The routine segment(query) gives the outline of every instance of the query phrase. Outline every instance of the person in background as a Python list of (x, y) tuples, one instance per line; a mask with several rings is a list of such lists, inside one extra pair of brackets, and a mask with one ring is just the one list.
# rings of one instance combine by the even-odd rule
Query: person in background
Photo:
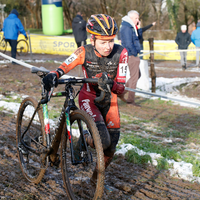
[[(143, 33), (147, 30), (153, 26), (157, 25), (156, 24), (156, 22), (153, 22), (153, 23), (141, 28), (142, 30), (142, 37), (139, 39), (140, 43), (141, 51), (144, 49), (143, 46), (143, 41), (144, 41), (143, 37)], [(138, 26), (137, 26), (139, 30), (141, 24), (140, 21)], [(141, 59), (143, 59), (143, 56), (140, 56)], [(141, 52), (140, 52), (140, 54), (144, 54)]]
[(86, 45), (87, 36), (86, 27), (86, 21), (84, 20), (83, 19), (81, 12), (78, 12), (76, 16), (74, 18), (72, 22), (72, 26), (73, 32), (77, 46), (79, 47), (83, 45)]
[[(122, 46), (123, 46), (127, 49), (129, 58), (128, 64), (130, 73), (130, 78), (127, 82), (125, 86), (134, 89), (136, 89), (136, 85), (138, 80), (140, 76), (139, 63), (140, 65), (140, 58), (136, 56), (140, 53), (140, 44), (139, 40), (142, 36), (142, 29), (138, 29), (137, 25), (139, 24), (139, 13), (134, 10), (130, 10), (127, 15), (122, 18), (122, 21), (120, 31), (120, 37)], [(140, 105), (135, 104), (135, 92), (126, 91), (123, 94), (118, 96), (121, 100), (127, 103), (128, 105), (140, 107)], [(124, 96), (127, 92), (128, 92), (128, 96), (127, 101)]]
[[(19, 14), (17, 10), (15, 9), (13, 9), (7, 18), (4, 20), (3, 27), (2, 31), (4, 32), (4, 36), (6, 41), (9, 42), (9, 43), (11, 47), (11, 57), (16, 59), (17, 43), (17, 41), (19, 33), (21, 33), (26, 37), (24, 38), (28, 39), (27, 35), (21, 22), (19, 18), (18, 17)], [(18, 63), (12, 62), (12, 64), (16, 64)]]
[[(191, 42), (191, 37), (189, 33), (187, 31), (187, 27), (186, 25), (182, 25), (181, 28), (181, 32), (178, 32), (177, 37), (176, 35), (175, 41), (178, 46), (178, 49), (183, 50), (187, 49), (189, 45)], [(184, 70), (186, 69), (187, 57), (187, 52), (185, 51), (181, 51), (180, 53), (181, 59), (181, 63), (183, 71)]]
[(199, 57), (200, 43), (200, 22), (198, 22), (196, 26), (196, 30), (193, 31), (191, 35), (191, 40), (196, 47), (196, 66), (199, 67), (200, 67), (199, 62)]
[[(99, 85), (90, 83), (84, 84), (79, 94), (79, 105), (81, 110), (88, 112), (94, 120), (99, 131), (104, 152), (104, 156), (105, 168), (107, 168), (113, 158), (120, 135), (120, 118), (117, 100), (117, 95), (122, 94), (125, 88), (126, 71), (128, 60), (128, 52), (123, 46), (113, 43), (118, 30), (115, 20), (110, 16), (103, 14), (97, 14), (90, 17), (87, 24), (87, 32), (91, 34), (91, 44), (81, 46), (54, 71), (52, 71), (42, 79), (46, 90), (49, 91), (52, 87), (56, 85), (57, 79), (79, 65), (82, 65), (83, 74), (85, 78), (98, 78), (99, 82)], [(105, 90), (109, 90), (112, 92), (106, 92), (105, 98), (101, 102), (95, 103), (94, 99), (99, 96), (102, 89)], [(96, 183), (98, 169), (96, 168), (93, 173), (91, 180), (92, 183)], [(94, 147), (93, 139), (85, 134), (86, 140), (91, 147)], [(104, 83), (108, 78), (112, 82), (109, 87)], [(107, 75), (104, 74), (105, 71)]]

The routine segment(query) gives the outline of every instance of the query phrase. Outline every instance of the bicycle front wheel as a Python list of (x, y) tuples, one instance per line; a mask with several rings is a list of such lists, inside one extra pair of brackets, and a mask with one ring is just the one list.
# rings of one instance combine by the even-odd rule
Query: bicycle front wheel
[(17, 54), (20, 56), (29, 54), (28, 53), (29, 47), (27, 41), (22, 39), (23, 40), (19, 40), (17, 43)]
[(30, 122), (34, 112), (36, 110), (38, 103), (35, 99), (31, 97), (27, 97), (22, 102), (18, 112), (16, 127), (16, 138), (17, 152), (20, 165), (23, 174), (28, 181), (38, 184), (43, 177), (48, 164), (47, 159), (48, 158), (42, 159), (42, 153), (46, 148), (46, 137), (44, 129), (43, 115), (42, 108), (37, 111), (31, 123)]
[[(80, 199), (101, 199), (103, 194), (104, 184), (104, 174), (105, 170), (104, 161), (103, 150), (98, 130), (95, 123), (91, 117), (85, 112), (81, 110), (74, 110), (70, 115), (70, 121), (72, 129), (72, 138), (69, 138), (66, 129), (66, 124), (62, 135), (61, 150), (61, 166), (64, 185), (69, 199), (75, 200)], [(83, 132), (91, 135), (94, 141), (95, 148), (91, 148), (90, 146), (87, 146), (87, 151), (84, 142), (79, 142), (83, 140)], [(96, 184), (92, 183), (90, 180), (95, 169), (97, 167), (97, 180)], [(72, 164), (72, 155), (74, 154), (76, 162), (77, 160), (80, 163)], [(79, 155), (76, 156), (77, 146), (83, 146), (79, 148)], [(70, 140), (73, 144), (73, 148), (70, 148)]]
[(0, 51), (1, 53), (5, 53), (6, 52), (7, 44), (6, 40), (4, 39), (2, 39), (0, 43)]

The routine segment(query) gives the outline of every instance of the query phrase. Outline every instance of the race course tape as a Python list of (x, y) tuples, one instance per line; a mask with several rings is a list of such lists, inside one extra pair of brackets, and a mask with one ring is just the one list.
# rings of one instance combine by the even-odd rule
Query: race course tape
[[(200, 107), (200, 104), (193, 102), (191, 102), (179, 99), (168, 97), (163, 95), (159, 95), (154, 93), (142, 91), (141, 90), (133, 89), (126, 87), (125, 89), (129, 91), (131, 91), (141, 93), (148, 95), (154, 96), (156, 97), (168, 99), (174, 101), (176, 101), (188, 104), (194, 105)], [(36, 67), (35, 66), (28, 64), (13, 58), (4, 54), (0, 52), (0, 56), (4, 57), (4, 58), (17, 63), (23, 66), (31, 69), (32, 67)], [(67, 78), (71, 77), (73, 76), (63, 75)], [(77, 77), (75, 78), (79, 78), (81, 77)]]
[(198, 103), (193, 102), (189, 101), (187, 101), (183, 100), (170, 97), (164, 96), (166, 95), (161, 95), (149, 92), (147, 92), (139, 90), (126, 87), (125, 90), (132, 91), (132, 92), (136, 92), (148, 95), (153, 96), (160, 98), (162, 98), (170, 100), (184, 103), (193, 105), (199, 107), (200, 107), (200, 104)]
[[(31, 45), (32, 49), (32, 53), (44, 53), (49, 54), (66, 55), (68, 56), (72, 54), (77, 48), (77, 46), (75, 40), (73, 36), (48, 36), (36, 34), (30, 34)], [(148, 60), (149, 58), (149, 53), (154, 53), (154, 59), (157, 60), (180, 60), (180, 51), (187, 51), (187, 60), (196, 60), (196, 48), (192, 42), (189, 46), (187, 50), (178, 50), (178, 47), (174, 40), (154, 40), (154, 51), (149, 52), (149, 42), (145, 40), (143, 44), (144, 44), (144, 51), (141, 51), (145, 54), (143, 58)], [(20, 39), (24, 39), (24, 37), (21, 33), (18, 38), (18, 40)], [(11, 49), (9, 43), (7, 46), (7, 50), (10, 51)], [(2, 31), (0, 34), (0, 40), (2, 39), (3, 35)], [(87, 44), (89, 44), (91, 40), (87, 39)], [(119, 43), (120, 42), (116, 39), (115, 38), (115, 43)], [(29, 43), (29, 40), (26, 41)]]

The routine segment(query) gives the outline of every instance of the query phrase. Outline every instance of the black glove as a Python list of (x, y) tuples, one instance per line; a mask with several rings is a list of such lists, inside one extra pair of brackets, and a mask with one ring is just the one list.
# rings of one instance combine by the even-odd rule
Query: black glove
[[(111, 92), (110, 91), (112, 88), (113, 84), (113, 80), (110, 78), (108, 76), (106, 72), (103, 72), (102, 75), (98, 80), (98, 88), (103, 91), (107, 92)], [(108, 79), (111, 83), (107, 84)]]
[(28, 40), (28, 38), (29, 37), (25, 36), (26, 40)]
[(50, 91), (52, 87), (55, 87), (53, 86), (57, 87), (58, 83), (58, 81), (56, 73), (50, 73), (46, 75), (42, 80), (42, 81), (44, 85), (45, 90)]

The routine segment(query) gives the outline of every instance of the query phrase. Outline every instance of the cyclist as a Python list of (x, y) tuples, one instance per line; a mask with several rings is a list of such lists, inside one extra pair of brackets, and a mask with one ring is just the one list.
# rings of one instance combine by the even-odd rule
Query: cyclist
[[(79, 94), (79, 103), (80, 109), (84, 110), (91, 115), (95, 122), (99, 132), (102, 142), (104, 153), (105, 168), (107, 168), (113, 158), (120, 135), (120, 119), (117, 101), (117, 96), (123, 93), (125, 86), (126, 71), (128, 60), (128, 54), (126, 49), (120, 45), (113, 43), (118, 30), (115, 20), (110, 16), (103, 14), (98, 14), (96, 15), (91, 15), (86, 26), (86, 30), (91, 34), (91, 44), (79, 47), (76, 51), (61, 64), (57, 70), (52, 71), (45, 77), (43, 79), (45, 89), (49, 91), (51, 87), (56, 86), (57, 79), (61, 77), (62, 75), (67, 73), (72, 69), (78, 65), (82, 65), (82, 68), (85, 78), (99, 78), (99, 86), (94, 84), (84, 84)], [(93, 102), (95, 98), (100, 95), (101, 90), (107, 91), (104, 100), (98, 103)], [(90, 146), (94, 146), (93, 139), (86, 135), (86, 141)], [(97, 170), (96, 168), (91, 178), (91, 182), (95, 182), (97, 177)], [(108, 79), (112, 80), (112, 82), (109, 86), (104, 83)], [(110, 87), (111, 93), (108, 92)]]

